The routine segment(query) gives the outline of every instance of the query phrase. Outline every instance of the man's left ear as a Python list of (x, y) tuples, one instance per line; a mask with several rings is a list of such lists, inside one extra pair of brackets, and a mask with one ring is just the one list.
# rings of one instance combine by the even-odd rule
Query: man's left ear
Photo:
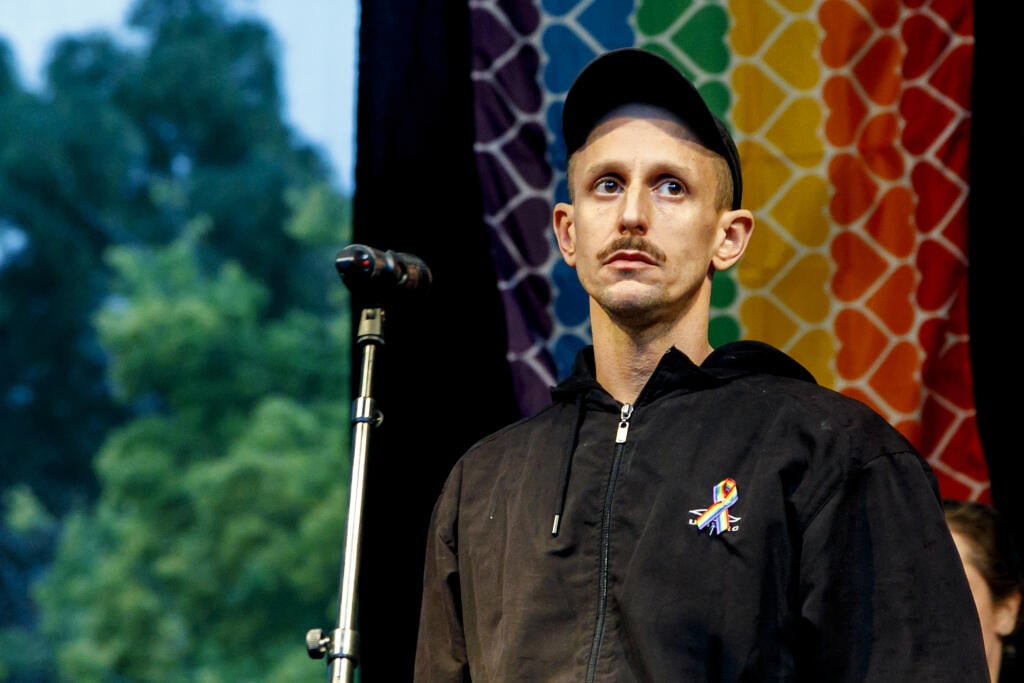
[(752, 213), (744, 208), (725, 212), (719, 217), (718, 228), (719, 242), (713, 254), (712, 265), (716, 271), (723, 271), (736, 264), (742, 256), (754, 229), (754, 218)]
[(1014, 632), (1016, 626), (1022, 597), (1020, 592), (1015, 592), (994, 605), (996, 631), (1001, 636), (1008, 636)]

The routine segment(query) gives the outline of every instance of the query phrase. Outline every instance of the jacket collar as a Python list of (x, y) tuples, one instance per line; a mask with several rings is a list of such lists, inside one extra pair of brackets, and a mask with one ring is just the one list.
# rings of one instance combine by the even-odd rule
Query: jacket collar
[[(816, 383), (813, 375), (795, 360), (769, 344), (756, 341), (739, 341), (726, 344), (714, 350), (699, 367), (693, 363), (684, 353), (673, 347), (666, 351), (637, 401), (655, 398), (669, 391), (681, 389), (701, 390), (719, 386), (739, 377), (755, 374), (776, 375)], [(593, 391), (604, 391), (597, 381), (593, 345), (581, 349), (577, 354), (571, 374), (551, 390), (553, 401), (572, 401), (575, 396)]]

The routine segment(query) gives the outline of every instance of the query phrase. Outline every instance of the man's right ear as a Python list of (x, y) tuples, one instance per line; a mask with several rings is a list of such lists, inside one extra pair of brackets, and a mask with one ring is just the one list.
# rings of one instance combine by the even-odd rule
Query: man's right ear
[(571, 267), (575, 267), (575, 243), (574, 208), (571, 204), (563, 202), (557, 202), (553, 210), (553, 227), (563, 260)]

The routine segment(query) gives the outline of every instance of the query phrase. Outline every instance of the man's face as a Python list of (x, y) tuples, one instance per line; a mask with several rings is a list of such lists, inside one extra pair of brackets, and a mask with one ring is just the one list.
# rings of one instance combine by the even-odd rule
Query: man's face
[(1001, 666), (1003, 647), (1002, 637), (1014, 632), (1020, 601), (1019, 595), (1014, 594), (1002, 601), (996, 600), (988, 584), (972, 559), (974, 542), (970, 538), (959, 532), (953, 531), (952, 536), (961, 558), (978, 613), (991, 679), (996, 681)]
[(614, 112), (596, 127), (572, 161), (573, 205), (567, 207), (561, 231), (556, 210), (556, 228), (566, 263), (575, 267), (584, 289), (609, 316), (628, 324), (646, 325), (680, 318), (698, 302), (700, 294), (710, 295), (710, 271), (723, 236), (720, 224), (723, 212), (716, 203), (721, 159), (695, 141), (687, 128), (664, 111), (634, 104)]

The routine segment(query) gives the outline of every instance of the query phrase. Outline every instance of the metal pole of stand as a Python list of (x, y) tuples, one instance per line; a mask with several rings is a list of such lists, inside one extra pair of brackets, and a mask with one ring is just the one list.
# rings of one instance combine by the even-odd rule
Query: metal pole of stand
[(384, 310), (380, 303), (394, 296), (426, 293), (431, 284), (431, 273), (425, 264), (415, 256), (391, 251), (382, 252), (364, 245), (349, 245), (338, 253), (335, 263), (338, 272), (348, 287), (375, 304), (362, 309), (356, 341), (363, 351), (358, 395), (353, 404), (352, 417), (352, 471), (344, 553), (339, 584), (339, 605), (337, 627), (328, 634), (320, 629), (310, 629), (306, 635), (307, 653), (314, 659), (328, 658), (330, 683), (350, 683), (359, 662), (359, 635), (355, 627), (356, 590), (362, 529), (363, 500), (370, 430), (383, 422), (372, 395), (374, 366), (376, 351), (384, 342), (383, 334)]
[(352, 418), (353, 430), (353, 460), (344, 555), (340, 581), (339, 611), (337, 627), (327, 638), (319, 628), (307, 632), (307, 649), (311, 657), (320, 658), (326, 655), (329, 661), (329, 682), (340, 683), (351, 681), (359, 659), (359, 636), (354, 626), (355, 616), (356, 582), (359, 568), (359, 554), (361, 539), (363, 500), (370, 429), (379, 425), (383, 419), (372, 397), (373, 370), (377, 346), (382, 345), (383, 308), (363, 309), (356, 341), (362, 345), (362, 365), (359, 394), (353, 404)]

